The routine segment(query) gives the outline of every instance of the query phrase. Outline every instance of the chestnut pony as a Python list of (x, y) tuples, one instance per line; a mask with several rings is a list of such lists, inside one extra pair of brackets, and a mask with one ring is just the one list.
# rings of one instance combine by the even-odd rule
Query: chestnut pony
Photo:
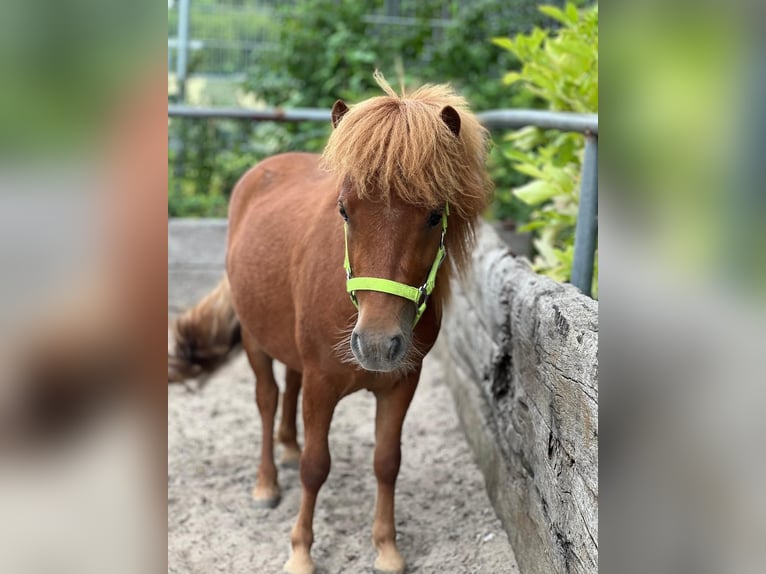
[[(374, 569), (381, 572), (404, 572), (405, 563), (395, 541), (394, 490), (400, 463), (400, 440), (403, 421), (418, 382), (423, 358), (436, 341), (451, 274), (465, 270), (469, 258), (476, 218), (486, 207), (492, 188), (484, 167), (488, 135), (468, 109), (465, 101), (445, 85), (430, 85), (399, 97), (378, 73), (375, 78), (386, 94), (349, 107), (339, 100), (332, 109), (333, 132), (322, 156), (292, 152), (266, 159), (247, 172), (234, 188), (229, 211), (227, 273), (216, 289), (175, 323), (175, 348), (169, 356), (169, 378), (176, 380), (214, 368), (241, 339), (256, 378), (256, 401), (263, 427), (261, 459), (253, 495), (258, 503), (272, 507), (280, 498), (273, 439), (279, 392), (272, 370), (273, 358), (287, 365), (286, 382), (277, 437), (283, 446), (282, 463), (300, 463), (302, 494), (299, 514), (291, 535), (292, 553), (284, 569), (291, 574), (312, 573), (313, 516), (318, 493), (330, 470), (328, 435), (334, 410), (340, 398), (364, 388), (374, 393), (377, 401), (374, 464), (378, 486), (372, 537), (377, 553)], [(305, 441), (302, 454), (296, 436), (297, 401), (301, 386)]]

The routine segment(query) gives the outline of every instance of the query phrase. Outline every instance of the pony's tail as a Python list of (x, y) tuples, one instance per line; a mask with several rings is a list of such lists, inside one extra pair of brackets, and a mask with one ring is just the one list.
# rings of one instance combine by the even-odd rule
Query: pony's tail
[(228, 277), (224, 277), (212, 292), (207, 295), (196, 305), (182, 314), (173, 324), (174, 340), (169, 348), (168, 357), (168, 382), (178, 382), (211, 372), (224, 363), (234, 349), (238, 347), (241, 340), (240, 323), (232, 304)]

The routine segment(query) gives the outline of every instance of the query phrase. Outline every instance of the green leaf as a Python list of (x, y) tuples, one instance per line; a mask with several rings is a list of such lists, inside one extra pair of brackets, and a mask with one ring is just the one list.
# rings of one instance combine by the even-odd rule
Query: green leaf
[(566, 14), (568, 18), (571, 23), (576, 24), (579, 19), (579, 15), (576, 6), (572, 3), (567, 3), (566, 8)]
[(538, 7), (539, 11), (548, 16), (552, 18), (565, 24), (569, 24), (569, 19), (565, 13), (555, 6), (549, 5), (543, 5)]
[(560, 47), (567, 52), (581, 58), (579, 63), (582, 67), (590, 63), (590, 61), (593, 57), (593, 48), (578, 39), (572, 39), (560, 42)]
[(528, 205), (538, 205), (550, 199), (556, 195), (557, 191), (555, 187), (544, 181), (538, 180), (529, 183), (521, 187), (514, 189), (513, 194)]
[(555, 249), (548, 239), (544, 236), (532, 242), (542, 260), (543, 264), (539, 267), (542, 269), (549, 268), (553, 268), (559, 263), (558, 258), (556, 255)]
[(515, 148), (508, 146), (503, 150), (503, 155), (507, 158), (513, 161), (521, 163), (528, 163), (533, 160), (533, 157), (529, 154)]
[(513, 42), (510, 38), (500, 37), (495, 37), (491, 39), (492, 43), (506, 50), (514, 52), (515, 50), (515, 46)]
[(531, 126), (520, 129), (507, 136), (505, 140), (513, 142), (516, 147), (524, 151), (527, 151), (531, 149), (539, 143), (542, 137), (539, 128)]
[(555, 167), (548, 165), (545, 170), (545, 174), (548, 179), (556, 182), (559, 186), (561, 188), (565, 190), (571, 188), (573, 181), (572, 175), (564, 169)]
[(514, 169), (519, 172), (529, 176), (536, 179), (546, 179), (545, 174), (538, 168), (534, 165), (527, 163), (523, 163), (514, 165)]
[(502, 79), (503, 84), (508, 85), (512, 84), (524, 78), (522, 76), (519, 72), (512, 71), (505, 74)]
[(543, 228), (547, 224), (543, 221), (534, 221), (518, 227), (517, 231), (521, 233), (533, 231)]

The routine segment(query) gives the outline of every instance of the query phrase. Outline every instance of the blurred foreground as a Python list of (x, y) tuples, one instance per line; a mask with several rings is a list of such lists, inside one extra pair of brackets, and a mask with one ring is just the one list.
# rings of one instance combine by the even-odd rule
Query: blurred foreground
[(0, 458), (0, 572), (74, 574), (151, 572), (164, 570), (166, 402), (164, 380), (165, 306), (166, 75), (162, 65), (165, 38), (156, 34), (157, 66), (146, 61), (151, 14), (140, 8), (147, 3), (105, 2), (9, 2), (0, 7), (0, 74), (4, 80), (0, 104)]
[(606, 10), (603, 25), (606, 117), (601, 121), (600, 221), (601, 399), (601, 541), (600, 565), (604, 572), (651, 572), (738, 573), (761, 572), (766, 561), (766, 493), (763, 489), (766, 387), (763, 360), (766, 343), (766, 166), (763, 160), (766, 147), (766, 78), (763, 3), (710, 1), (696, 4), (651, 2), (617, 4)]

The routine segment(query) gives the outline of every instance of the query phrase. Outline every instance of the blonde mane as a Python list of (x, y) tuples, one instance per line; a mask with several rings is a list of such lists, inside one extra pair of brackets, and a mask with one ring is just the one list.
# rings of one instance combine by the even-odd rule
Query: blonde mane
[[(437, 209), (449, 201), (450, 216), (447, 237), (448, 258), (457, 271), (463, 271), (468, 263), (476, 218), (486, 209), (494, 188), (484, 166), (489, 142), (488, 134), (468, 108), (467, 102), (447, 85), (425, 85), (410, 94), (397, 95), (381, 74), (376, 71), (375, 79), (386, 95), (372, 98), (350, 107), (331, 135), (322, 157), (322, 166), (351, 182), (360, 198), (386, 202), (394, 195), (408, 204)], [(445, 106), (453, 107), (460, 116), (459, 136), (455, 136), (440, 115)]]

